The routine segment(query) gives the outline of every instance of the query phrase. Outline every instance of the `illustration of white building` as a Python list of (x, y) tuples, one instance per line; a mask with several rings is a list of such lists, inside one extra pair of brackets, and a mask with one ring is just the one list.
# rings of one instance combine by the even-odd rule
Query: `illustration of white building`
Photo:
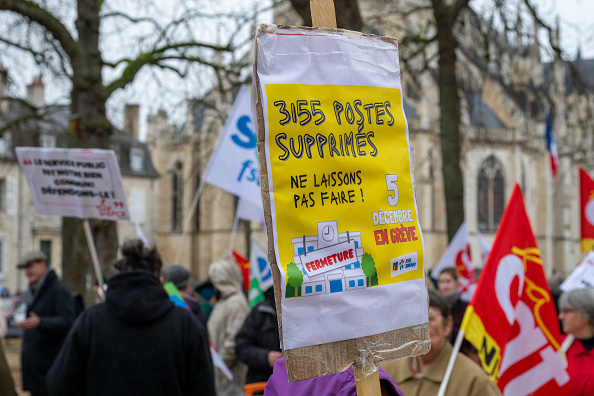
[[(315, 236), (305, 236), (291, 239), (294, 251), (293, 261), (303, 273), (303, 282), (301, 288), (301, 296), (306, 296), (347, 291), (366, 288), (366, 277), (361, 267), (361, 258), (364, 252), (362, 245), (360, 231), (338, 233), (337, 221), (327, 221), (325, 222), (318, 222), (318, 234)], [(329, 270), (319, 274), (313, 275), (307, 271), (301, 258), (321, 249), (348, 242), (354, 242), (357, 261), (341, 267)]]

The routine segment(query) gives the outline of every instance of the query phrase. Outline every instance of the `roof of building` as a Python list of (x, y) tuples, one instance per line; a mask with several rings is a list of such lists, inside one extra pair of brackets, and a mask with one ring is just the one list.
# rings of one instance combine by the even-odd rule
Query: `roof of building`
[[(71, 116), (70, 107), (66, 105), (50, 106), (45, 108), (46, 113), (41, 117), (26, 117), (31, 114), (31, 109), (25, 102), (11, 101), (9, 109), (6, 113), (0, 112), (0, 120), (8, 121), (23, 118), (23, 120), (10, 128), (11, 136), (10, 141), (5, 140), (6, 152), (0, 155), (16, 160), (14, 149), (19, 146), (32, 147), (41, 147), (41, 136), (51, 136), (55, 138), (55, 147), (68, 147), (69, 124)], [(122, 175), (156, 178), (160, 176), (154, 167), (148, 146), (133, 136), (114, 127), (113, 133), (110, 137), (111, 147), (116, 154)], [(138, 170), (132, 169), (130, 151), (137, 148), (142, 154), (142, 167)]]
[[(582, 88), (587, 92), (594, 93), (594, 59), (583, 59), (579, 55), (575, 60), (564, 63), (565, 85), (566, 94), (570, 94), (578, 91), (578, 85), (582, 85)], [(544, 71), (545, 85), (550, 87), (551, 78), (552, 63), (544, 63)]]
[(484, 102), (479, 93), (476, 93), (468, 95), (468, 100), (470, 120), (470, 125), (479, 127), (494, 128), (502, 129), (506, 127), (492, 110)]

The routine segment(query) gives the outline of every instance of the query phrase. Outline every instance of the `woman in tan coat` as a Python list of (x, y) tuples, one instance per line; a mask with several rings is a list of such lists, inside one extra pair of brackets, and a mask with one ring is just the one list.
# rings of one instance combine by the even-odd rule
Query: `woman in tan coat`
[[(429, 289), (429, 327), (431, 343), (431, 349), (427, 354), (410, 358), (381, 363), (381, 367), (391, 376), (406, 396), (430, 396), (437, 395), (447, 367), (449, 359), (453, 349), (449, 341), (449, 337), (453, 323), (449, 308), (444, 299), (435, 291)], [(444, 396), (496, 396), (501, 394), (495, 383), (491, 381), (481, 367), (464, 355), (459, 352)]]
[(249, 307), (243, 291), (243, 280), (238, 264), (229, 254), (222, 259), (211, 264), (209, 271), (209, 277), (215, 289), (221, 294), (215, 305), (207, 323), (208, 331), (212, 344), (219, 354), (233, 375), (233, 379), (229, 379), (219, 368), (215, 367), (215, 383), (218, 396), (245, 396), (244, 388), (247, 371), (247, 366), (238, 360), (235, 355), (235, 338), (249, 313)]

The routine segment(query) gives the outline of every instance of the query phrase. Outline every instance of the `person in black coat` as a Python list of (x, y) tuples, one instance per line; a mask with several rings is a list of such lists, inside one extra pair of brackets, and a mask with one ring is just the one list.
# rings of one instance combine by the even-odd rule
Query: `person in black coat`
[(248, 366), (248, 370), (246, 383), (267, 382), (272, 373), (275, 362), (283, 356), (280, 347), (280, 340), (274, 295), (274, 291), (271, 286), (264, 294), (265, 300), (255, 305), (236, 336), (236, 357)]
[(182, 308), (174, 306), (158, 279), (162, 264), (156, 249), (148, 250), (139, 239), (125, 243), (121, 249), (123, 258), (114, 265), (121, 272), (110, 279), (106, 295), (106, 302), (97, 304), (83, 312), (73, 327), (47, 377), (49, 393), (56, 396), (151, 395), (185, 396), (190, 395), (215, 396), (215, 391), (212, 361), (205, 329), (193, 314)]
[(33, 251), (26, 254), (16, 267), (24, 270), (29, 282), (29, 287), (25, 297), (27, 308), (27, 317), (17, 325), (24, 330), (21, 358), (23, 389), (31, 391), (32, 396), (47, 395), (45, 376), (54, 361), (75, 318), (75, 307), (74, 300), (70, 291), (58, 278), (54, 271), (48, 268), (46, 254), (41, 251)]

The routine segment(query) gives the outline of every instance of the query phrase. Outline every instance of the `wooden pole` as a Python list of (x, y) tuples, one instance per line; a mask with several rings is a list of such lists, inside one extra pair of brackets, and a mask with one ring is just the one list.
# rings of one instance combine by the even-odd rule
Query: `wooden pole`
[(365, 375), (363, 368), (354, 367), (354, 371), (356, 384), (357, 396), (377, 396), (381, 395), (381, 391), (379, 375), (379, 371), (377, 370), (371, 373), (372, 374)]
[(310, 0), (310, 6), (312, 18), (312, 26), (317, 27), (324, 27), (335, 28), (337, 27), (336, 22), (335, 12), (333, 0)]
[[(312, 18), (312, 26), (316, 27), (337, 28), (334, 5), (333, 0), (310, 0), (310, 6)], [(375, 367), (375, 371), (369, 374), (365, 374), (366, 370), (362, 367), (355, 366), (354, 371), (357, 394), (359, 396), (381, 396), (381, 391), (378, 367)]]
[(569, 334), (563, 342), (561, 346), (561, 351), (562, 349), (563, 353), (567, 353), (567, 351), (571, 346), (573, 343), (575, 339), (574, 335), (570, 334)]
[(88, 219), (83, 219), (83, 226), (93, 265), (99, 288), (98, 293), (101, 299), (105, 301), (104, 289), (103, 276), (98, 257), (92, 233)]

